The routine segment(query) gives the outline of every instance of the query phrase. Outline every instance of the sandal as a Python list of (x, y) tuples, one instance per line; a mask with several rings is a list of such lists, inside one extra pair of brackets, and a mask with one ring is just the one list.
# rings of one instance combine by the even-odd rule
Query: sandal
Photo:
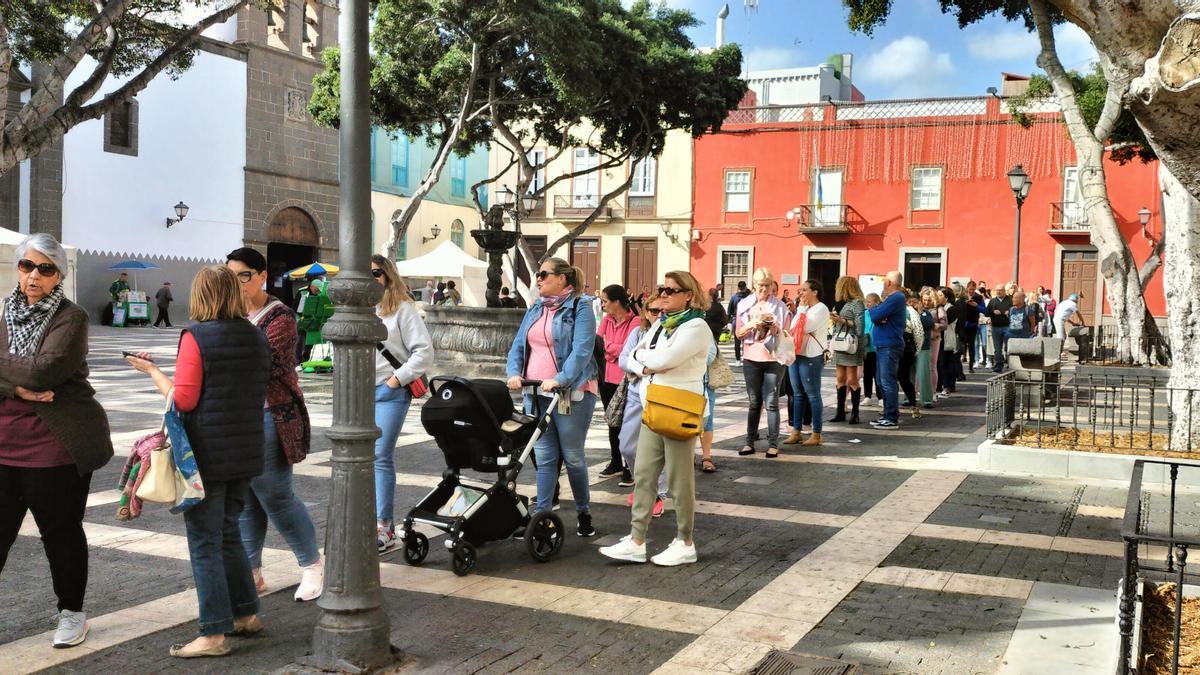
[(778, 448), (769, 448), (765, 454), (765, 458), (776, 458), (779, 456), (779, 452)]
[(742, 449), (737, 452), (741, 456), (745, 456), (752, 455), (756, 452), (753, 446), (747, 445)]
[(230, 645), (226, 641), (217, 646), (206, 648), (189, 648), (191, 645), (175, 644), (170, 647), (169, 652), (170, 656), (180, 658), (220, 657), (229, 655), (231, 651)]
[(717, 469), (711, 458), (703, 458), (701, 462), (702, 471), (705, 473), (713, 473), (717, 471)]

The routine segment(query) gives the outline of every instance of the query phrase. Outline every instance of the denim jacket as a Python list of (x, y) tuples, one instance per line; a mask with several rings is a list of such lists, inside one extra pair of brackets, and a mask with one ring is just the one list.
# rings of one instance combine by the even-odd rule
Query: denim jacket
[[(597, 376), (594, 348), (596, 336), (596, 320), (592, 308), (592, 296), (580, 295), (574, 299), (566, 301), (553, 316), (552, 330), (555, 358), (560, 370), (554, 377), (565, 389), (573, 392)], [(524, 376), (528, 357), (529, 345), (527, 335), (530, 326), (542, 316), (543, 300), (539, 297), (527, 311), (522, 321), (508, 355), (507, 377)]]

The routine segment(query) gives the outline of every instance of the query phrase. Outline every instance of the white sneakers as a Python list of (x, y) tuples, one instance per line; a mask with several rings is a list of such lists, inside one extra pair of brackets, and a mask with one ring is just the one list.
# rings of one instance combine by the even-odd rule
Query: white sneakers
[[(685, 544), (681, 539), (675, 539), (665, 550), (651, 558), (651, 562), (660, 566), (675, 566), (697, 562), (697, 555), (695, 546)], [(600, 548), (599, 552), (607, 557), (617, 560), (638, 563), (646, 563), (646, 543), (638, 544), (634, 543), (631, 535), (627, 535), (614, 545)]]
[(639, 563), (645, 563), (647, 559), (645, 543), (639, 544), (634, 543), (631, 535), (627, 535), (620, 540), (617, 544), (600, 548), (599, 552), (607, 557), (617, 560)]
[(310, 601), (317, 598), (321, 595), (323, 588), (323, 560), (319, 560), (315, 563), (308, 566), (302, 567), (302, 578), (294, 596), (295, 601), (299, 602)]
[(85, 640), (89, 627), (86, 621), (86, 614), (82, 612), (75, 612), (68, 610), (61, 610), (58, 616), (58, 625), (53, 637), (53, 647), (57, 649), (72, 647), (80, 644)]
[(695, 546), (686, 544), (681, 540), (676, 537), (672, 542), (664, 551), (652, 557), (651, 560), (655, 565), (664, 566), (675, 566), (697, 562), (697, 555)]

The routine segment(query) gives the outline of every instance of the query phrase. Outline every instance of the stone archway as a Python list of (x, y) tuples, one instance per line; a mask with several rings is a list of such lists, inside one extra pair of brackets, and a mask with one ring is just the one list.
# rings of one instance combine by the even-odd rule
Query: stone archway
[(313, 217), (303, 208), (296, 206), (287, 206), (278, 210), (272, 217), (267, 230), (268, 292), (290, 305), (295, 305), (293, 282), (287, 276), (288, 271), (318, 260), (317, 253), (320, 242), (319, 229)]

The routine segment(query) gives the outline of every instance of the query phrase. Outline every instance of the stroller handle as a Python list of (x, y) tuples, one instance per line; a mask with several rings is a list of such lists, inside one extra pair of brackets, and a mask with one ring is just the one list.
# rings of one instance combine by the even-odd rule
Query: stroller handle
[[(543, 383), (543, 380), (527, 379), (522, 378), (521, 383), (521, 387), (529, 387), (540, 388)], [(553, 390), (557, 392), (561, 390), (561, 387), (560, 387)]]

